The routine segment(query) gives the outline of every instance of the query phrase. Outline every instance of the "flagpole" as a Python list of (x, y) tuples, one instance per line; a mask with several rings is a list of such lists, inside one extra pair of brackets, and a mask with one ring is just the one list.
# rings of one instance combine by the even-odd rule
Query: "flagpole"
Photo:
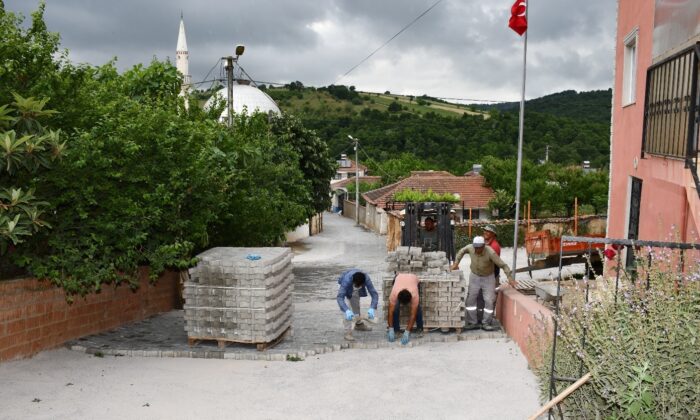
[[(514, 232), (514, 245), (512, 269), (515, 277), (517, 267), (518, 235), (520, 204), (521, 181), (522, 163), (523, 134), (524, 128), (524, 112), (525, 104), (527, 49), (527, 43), (528, 31), (526, 30), (524, 34), (523, 66), (522, 85), (522, 92), (520, 104), (519, 125), (518, 154), (517, 162), (516, 179), (515, 213)], [(526, 5), (526, 20), (529, 14), (529, 0)]]

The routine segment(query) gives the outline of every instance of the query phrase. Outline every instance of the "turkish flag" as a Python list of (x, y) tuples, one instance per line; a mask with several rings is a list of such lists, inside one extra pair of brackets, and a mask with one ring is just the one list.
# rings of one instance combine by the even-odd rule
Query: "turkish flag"
[(512, 7), (511, 11), (511, 15), (508, 26), (521, 36), (526, 32), (528, 26), (527, 21), (526, 13), (527, 9), (527, 0), (516, 0)]

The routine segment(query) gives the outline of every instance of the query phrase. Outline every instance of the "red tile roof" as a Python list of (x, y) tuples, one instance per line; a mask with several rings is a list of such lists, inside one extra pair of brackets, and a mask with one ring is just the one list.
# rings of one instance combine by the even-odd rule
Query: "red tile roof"
[(385, 208), (387, 203), (392, 201), (395, 193), (407, 189), (424, 192), (431, 190), (436, 193), (442, 193), (459, 194), (459, 202), (456, 206), (461, 207), (464, 201), (464, 208), (487, 208), (488, 203), (495, 195), (491, 188), (484, 186), (485, 181), (483, 176), (474, 174), (467, 176), (456, 176), (444, 171), (413, 171), (411, 176), (398, 182), (363, 194), (366, 201), (380, 208)]

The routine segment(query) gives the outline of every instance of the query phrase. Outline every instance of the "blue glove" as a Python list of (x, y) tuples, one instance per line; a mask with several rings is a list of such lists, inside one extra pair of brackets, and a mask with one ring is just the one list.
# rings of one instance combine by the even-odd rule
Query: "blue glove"
[(349, 310), (346, 310), (345, 315), (346, 320), (351, 321), (353, 318), (354, 314), (352, 310), (351, 309), (347, 309)]
[(256, 254), (248, 254), (246, 257), (246, 259), (253, 261), (260, 260), (261, 258), (261, 256)]
[(407, 330), (405, 330), (403, 335), (401, 339), (401, 344), (404, 345), (408, 344), (410, 337), (410, 332)]
[(368, 309), (368, 318), (371, 320), (375, 318), (375, 310), (373, 308), (369, 308), (371, 309)]
[(394, 328), (390, 328), (387, 333), (387, 340), (390, 342), (394, 342), (395, 340), (395, 333), (393, 329)]

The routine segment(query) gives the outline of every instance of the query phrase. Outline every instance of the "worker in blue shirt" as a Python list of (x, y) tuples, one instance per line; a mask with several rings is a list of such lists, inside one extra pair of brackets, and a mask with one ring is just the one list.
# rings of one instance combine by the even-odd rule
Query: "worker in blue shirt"
[[(371, 297), (371, 303), (367, 313), (367, 318), (371, 320), (375, 318), (375, 312), (378, 306), (378, 294), (370, 279), (369, 275), (358, 269), (351, 269), (342, 273), (338, 279), (339, 288), (337, 296), (337, 302), (341, 311), (344, 313), (345, 340), (350, 341), (355, 341), (352, 335), (353, 327), (359, 331), (368, 331), (372, 329), (359, 318), (360, 312), (360, 298), (365, 297), (369, 294)], [(351, 309), (347, 305), (346, 300), (349, 300)]]

